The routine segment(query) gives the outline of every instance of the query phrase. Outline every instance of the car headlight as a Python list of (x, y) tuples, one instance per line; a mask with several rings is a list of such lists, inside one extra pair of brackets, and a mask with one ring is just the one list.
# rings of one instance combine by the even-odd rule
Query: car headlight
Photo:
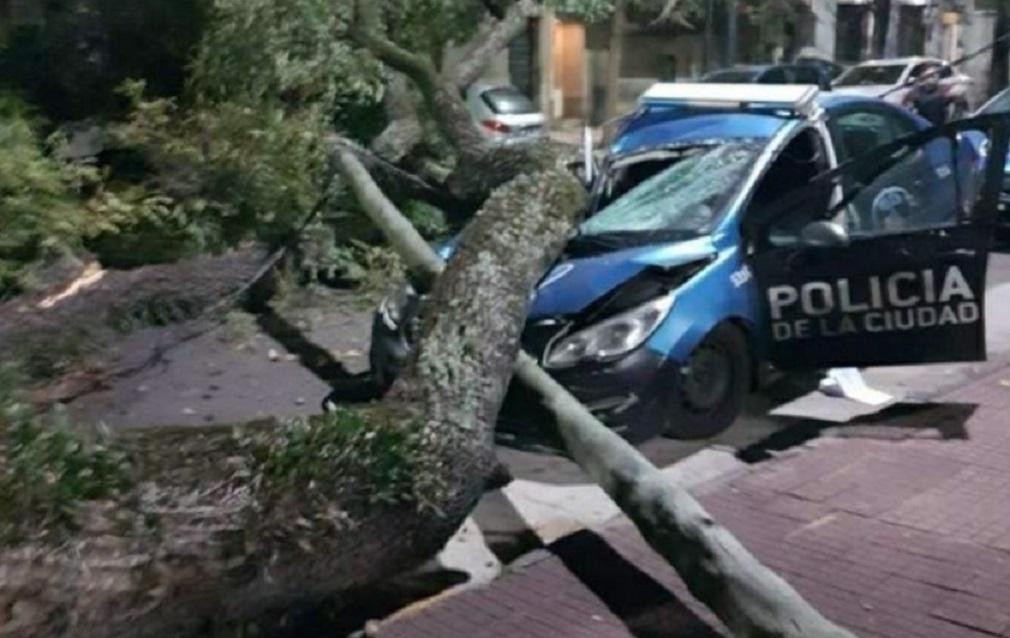
[(606, 361), (630, 352), (642, 344), (656, 329), (668, 315), (674, 303), (674, 294), (667, 294), (653, 300), (607, 319), (564, 338), (549, 346), (544, 358), (544, 365), (549, 368), (559, 368), (568, 367), (585, 360)]
[(397, 331), (402, 324), (404, 317), (404, 312), (412, 298), (416, 296), (416, 291), (408, 282), (396, 292), (387, 296), (380, 302), (379, 311), (380, 316), (383, 322), (390, 330)]

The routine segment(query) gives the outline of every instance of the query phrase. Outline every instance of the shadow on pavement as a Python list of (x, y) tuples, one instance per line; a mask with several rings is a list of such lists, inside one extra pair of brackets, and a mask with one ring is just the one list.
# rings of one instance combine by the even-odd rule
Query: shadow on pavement
[(928, 438), (946, 440), (961, 440), (969, 438), (965, 425), (977, 409), (977, 405), (960, 403), (897, 403), (877, 413), (858, 418), (849, 423), (840, 424), (809, 419), (797, 419), (796, 423), (738, 451), (736, 457), (747, 463), (755, 463), (770, 459), (776, 454), (800, 445), (824, 435), (839, 438), (869, 438), (883, 440), (904, 440), (910, 438)]
[(329, 401), (336, 403), (357, 403), (375, 400), (382, 397), (384, 391), (375, 381), (370, 372), (366, 372), (355, 374), (348, 371), (344, 364), (337, 360), (331, 352), (310, 340), (303, 330), (293, 324), (265, 304), (256, 308), (256, 320), (258, 325), (271, 337), (281, 344), (287, 351), (296, 355), (301, 365), (332, 387), (331, 393), (323, 400), (323, 404)]
[(550, 545), (548, 549), (562, 560), (568, 570), (584, 584), (618, 617), (626, 624), (630, 632), (640, 638), (707, 638), (719, 635), (664, 586), (626, 559), (595, 533), (584, 530), (565, 537)]
[(257, 636), (264, 638), (313, 638), (327, 636), (342, 637), (358, 634), (367, 621), (385, 618), (414, 603), (434, 596), (453, 586), (467, 582), (468, 576), (465, 572), (441, 569), (422, 570), (414, 573), (402, 575), (382, 584), (345, 593), (340, 600), (325, 599), (309, 602), (277, 619), (272, 618), (257, 626)]
[(520, 514), (505, 494), (499, 490), (485, 492), (472, 515), (483, 535), (485, 543), (503, 565), (507, 565), (524, 554), (543, 547), (541, 539)]
[(265, 332), (298, 357), (300, 363), (325, 382), (355, 378), (328, 350), (309, 340), (301, 329), (294, 325), (278, 314), (267, 305), (256, 314), (256, 321)]

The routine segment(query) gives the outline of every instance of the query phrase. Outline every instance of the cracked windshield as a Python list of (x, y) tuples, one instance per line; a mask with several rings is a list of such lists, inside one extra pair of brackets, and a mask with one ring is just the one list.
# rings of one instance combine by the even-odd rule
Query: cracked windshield
[(1010, 435), (1010, 160), (1010, 0), (0, 0), (0, 638), (1010, 638)]
[(759, 144), (734, 143), (705, 145), (664, 152), (654, 152), (643, 158), (633, 157), (617, 160), (604, 179), (597, 212), (578, 227), (581, 233), (590, 236), (611, 233), (632, 233), (644, 235), (656, 231), (679, 233), (686, 236), (703, 234), (710, 231), (734, 196), (739, 193), (744, 179), (762, 150)]

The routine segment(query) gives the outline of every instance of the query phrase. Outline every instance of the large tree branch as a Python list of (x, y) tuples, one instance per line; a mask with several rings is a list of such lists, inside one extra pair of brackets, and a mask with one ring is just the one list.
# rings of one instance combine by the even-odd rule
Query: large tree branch
[(424, 132), (407, 83), (407, 78), (395, 71), (387, 84), (383, 104), (389, 124), (371, 143), (371, 149), (381, 158), (390, 162), (399, 162), (411, 154), (424, 137)]
[[(480, 498), (495, 464), (493, 438), (496, 415), (510, 379), (532, 287), (560, 249), (585, 195), (578, 183), (560, 167), (542, 165), (496, 190), (459, 240), (456, 255), (430, 291), (432, 312), (424, 314), (414, 359), (381, 402), (291, 424), (264, 423), (200, 428), (148, 427), (118, 434), (103, 442), (109, 451), (100, 464), (86, 445), (71, 446), (39, 433), (46, 451), (26, 459), (9, 437), (26, 438), (0, 418), (0, 468), (6, 500), (0, 510), (0, 628), (4, 638), (126, 638), (199, 635), (211, 625), (225, 635), (231, 623), (244, 632), (248, 621), (279, 616), (305, 600), (316, 604), (414, 567), (441, 548)], [(338, 147), (336, 161), (346, 166), (348, 179), (379, 225), (402, 237), (399, 244), (413, 267), (433, 275), (442, 265), (377, 188), (352, 152)], [(58, 484), (48, 489), (36, 483), (33, 472), (52, 473)], [(106, 488), (93, 488), (78, 465), (82, 465)], [(31, 473), (17, 469), (31, 463)]]
[(757, 560), (732, 534), (716, 523), (692, 495), (683, 487), (671, 481), (625, 440), (597, 420), (590, 412), (528, 356), (521, 353), (517, 363), (517, 376), (540, 395), (546, 406), (556, 417), (558, 429), (571, 456), (608, 494), (638, 528), (648, 543), (673, 566), (693, 594), (719, 617), (735, 636), (790, 638), (854, 638), (851, 633), (830, 622), (808, 603), (783, 579)]
[[(425, 101), (427, 107), (442, 133), (459, 155), (461, 165), (468, 171), (475, 171), (474, 166), (491, 152), (490, 145), (477, 129), (455, 84), (439, 74), (433, 61), (426, 56), (405, 50), (384, 35), (378, 5), (374, 0), (356, 0), (356, 27), (352, 31), (354, 38), (373, 53), (383, 63), (404, 74), (415, 84)], [(473, 193), (461, 193), (461, 199), (474, 199)], [(506, 182), (514, 172), (505, 175), (496, 185)], [(482, 189), (479, 200), (486, 196), (488, 190)]]
[(538, 16), (541, 10), (540, 4), (534, 0), (519, 0), (510, 6), (505, 14), (489, 32), (479, 32), (474, 45), (466, 47), (468, 54), (452, 73), (457, 88), (463, 89), (475, 82), (494, 57), (514, 39), (521, 34), (526, 27), (530, 18)]
[(442, 260), (438, 257), (413, 226), (384, 194), (355, 155), (346, 145), (338, 140), (334, 142), (336, 164), (358, 201), (369, 217), (382, 231), (412, 271), (425, 283), (430, 285), (441, 271), (443, 267)]
[(381, 3), (374, 0), (357, 0), (355, 7), (355, 24), (350, 33), (355, 40), (370, 51), (386, 65), (407, 75), (427, 97), (436, 90), (438, 82), (438, 72), (432, 60), (423, 54), (411, 52), (401, 47), (383, 34), (380, 9)]
[[(632, 446), (604, 425), (525, 353), (520, 352), (516, 364), (517, 377), (540, 395), (545, 405), (556, 417), (559, 430), (572, 457), (610, 496), (639, 529), (649, 544), (673, 566), (695, 596), (715, 613), (735, 635), (768, 638), (853, 638), (851, 633), (833, 624), (812, 607), (784, 580), (761, 563), (726, 530), (717, 524), (685, 488), (670, 481)], [(414, 253), (403, 255), (409, 262), (428, 269), (427, 276), (437, 276), (436, 256), (426, 244), (400, 241), (396, 236), (407, 221), (403, 219), (393, 225), (390, 218), (400, 214), (393, 207), (372, 218), (390, 241)], [(362, 168), (353, 173), (355, 179), (369, 180)], [(356, 159), (349, 154), (344, 160), (352, 163)]]

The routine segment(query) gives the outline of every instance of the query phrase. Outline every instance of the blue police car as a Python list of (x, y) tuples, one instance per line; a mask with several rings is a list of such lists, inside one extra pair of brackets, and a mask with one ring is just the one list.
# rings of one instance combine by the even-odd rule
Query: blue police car
[[(812, 86), (657, 84), (642, 96), (639, 109), (626, 119), (592, 185), (590, 209), (560, 258), (536, 287), (522, 338), (522, 347), (606, 423), (634, 441), (662, 433), (679, 438), (709, 437), (728, 427), (740, 413), (747, 393), (756, 388), (766, 366), (793, 369), (984, 358), (983, 304), (987, 246), (984, 228), (993, 196), (981, 184), (979, 158), (962, 133), (993, 135), (987, 124), (969, 123), (930, 131), (927, 122), (908, 112), (877, 99), (823, 94)], [(371, 363), (376, 378), (388, 384), (409, 350), (411, 318), (420, 302), (408, 288), (382, 302), (373, 324)], [(514, 383), (501, 413), (501, 428), (527, 424), (537, 401)], [(991, 144), (992, 154), (1005, 153), (1005, 142)]]

